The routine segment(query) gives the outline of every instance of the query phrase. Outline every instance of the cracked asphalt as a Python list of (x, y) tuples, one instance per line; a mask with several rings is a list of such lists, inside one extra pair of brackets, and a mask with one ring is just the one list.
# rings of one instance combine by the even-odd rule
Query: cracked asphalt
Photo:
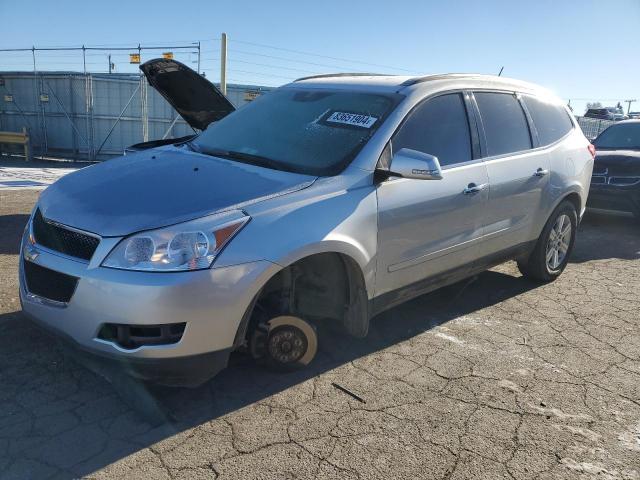
[[(640, 227), (627, 218), (588, 214), (582, 225), (570, 265), (557, 282), (542, 286), (523, 279), (512, 262), (472, 279), (415, 300), (375, 318), (368, 339), (355, 340), (321, 329), (321, 353), (308, 370), (285, 375), (272, 374), (242, 356), (235, 357), (229, 369), (198, 389), (170, 389), (142, 384), (79, 358), (32, 325), (21, 314), (17, 291), (18, 239), (38, 191), (0, 191), (0, 479), (19, 478), (249, 479), (253, 478), (428, 479), (640, 479)], [(364, 399), (363, 403), (334, 387), (334, 382)]]

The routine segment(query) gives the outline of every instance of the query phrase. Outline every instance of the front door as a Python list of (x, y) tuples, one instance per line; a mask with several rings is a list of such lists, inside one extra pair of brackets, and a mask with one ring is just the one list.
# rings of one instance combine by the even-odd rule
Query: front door
[(444, 178), (437, 180), (421, 180), (392, 177), (380, 183), (377, 190), (378, 206), (378, 249), (376, 287), (376, 297), (388, 299), (392, 303), (414, 296), (436, 279), (469, 271), (478, 254), (478, 241), (483, 233), (483, 216), (488, 201), (489, 183), (486, 167), (476, 154), (469, 124), (475, 125), (470, 116), (462, 93), (449, 93), (425, 100), (411, 112), (391, 141), (391, 152), (407, 148), (434, 155), (440, 160)]

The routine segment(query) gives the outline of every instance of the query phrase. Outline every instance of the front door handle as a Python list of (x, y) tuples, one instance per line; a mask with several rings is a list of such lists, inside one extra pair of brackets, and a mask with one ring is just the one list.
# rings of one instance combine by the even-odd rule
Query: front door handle
[(466, 195), (472, 195), (477, 193), (487, 188), (488, 187), (488, 183), (476, 185), (475, 183), (471, 183), (462, 191)]
[(541, 177), (542, 177), (546, 176), (549, 172), (549, 170), (547, 169), (538, 168), (534, 174), (534, 176)]

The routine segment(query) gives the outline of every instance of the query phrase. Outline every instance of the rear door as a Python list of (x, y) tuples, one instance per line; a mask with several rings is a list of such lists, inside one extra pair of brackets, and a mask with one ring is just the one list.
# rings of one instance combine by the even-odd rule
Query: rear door
[(443, 169), (443, 178), (439, 180), (422, 180), (402, 178), (390, 178), (380, 183), (377, 190), (378, 204), (378, 252), (376, 286), (376, 295), (389, 294), (381, 302), (395, 303), (413, 295), (428, 287), (430, 282), (454, 272), (458, 274), (469, 270), (478, 253), (478, 241), (482, 234), (482, 217), (487, 205), (489, 188), (486, 167), (480, 158), (475, 118), (471, 113), (467, 95), (462, 92), (453, 92), (427, 99), (417, 106), (407, 117), (390, 142), (391, 153), (407, 148), (437, 156)]
[(549, 186), (550, 168), (550, 160), (547, 151), (533, 148), (538, 144), (535, 132), (530, 130), (527, 114), (519, 95), (510, 92), (476, 91), (474, 97), (480, 119), (480, 134), (483, 153), (491, 187), (485, 217), (484, 236), (481, 248), (483, 257), (490, 257), (498, 253), (520, 246), (535, 237), (535, 225), (543, 206), (544, 196)]

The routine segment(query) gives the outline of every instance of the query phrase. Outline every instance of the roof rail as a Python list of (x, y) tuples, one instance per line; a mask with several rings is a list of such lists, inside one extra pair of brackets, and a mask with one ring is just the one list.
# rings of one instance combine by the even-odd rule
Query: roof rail
[(419, 83), (435, 80), (440, 80), (450, 78), (453, 76), (456, 77), (466, 77), (477, 76), (477, 74), (463, 73), (450, 73), (446, 74), (435, 74), (411, 78), (403, 82), (400, 86), (410, 86)]
[(375, 73), (368, 73), (358, 72), (356, 73), (332, 73), (315, 75), (303, 77), (299, 78), (293, 81), (295, 82), (312, 79), (328, 78), (335, 77), (358, 76), (389, 76), (385, 74)]

